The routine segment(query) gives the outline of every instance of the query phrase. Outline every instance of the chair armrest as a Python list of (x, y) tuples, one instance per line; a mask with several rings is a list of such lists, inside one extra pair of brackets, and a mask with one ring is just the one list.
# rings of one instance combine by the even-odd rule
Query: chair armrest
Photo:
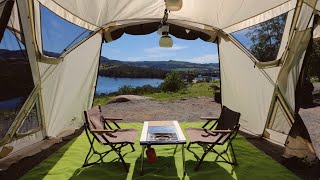
[(231, 130), (211, 130), (212, 133), (230, 133), (233, 131)]
[(206, 120), (210, 121), (215, 120), (219, 120), (219, 118), (213, 117), (200, 117), (201, 120)]
[(200, 136), (207, 137), (211, 135), (212, 136), (216, 136), (220, 133), (230, 133), (233, 131), (231, 130), (215, 130), (203, 129), (205, 130), (205, 134), (200, 134), (202, 135)]
[(99, 129), (94, 129), (89, 131), (92, 133), (98, 133), (99, 135), (104, 134), (106, 134), (111, 137), (118, 137), (110, 133), (116, 132), (118, 130), (113, 130)]
[(114, 117), (110, 117), (102, 116), (103, 120), (107, 120), (114, 121), (123, 120), (123, 118)]
[(89, 131), (92, 133), (96, 133), (100, 134), (107, 133), (112, 133), (116, 131), (113, 130), (99, 129), (93, 129)]

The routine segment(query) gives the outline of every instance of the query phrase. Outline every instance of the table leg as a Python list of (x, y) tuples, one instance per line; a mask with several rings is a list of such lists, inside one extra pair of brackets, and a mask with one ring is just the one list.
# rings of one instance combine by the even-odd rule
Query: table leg
[(146, 146), (142, 145), (141, 159), (141, 164), (140, 175), (142, 176), (144, 172), (143, 173), (143, 168), (144, 154), (145, 147)]
[(176, 154), (176, 149), (177, 151), (178, 144), (177, 144), (174, 150), (173, 156), (174, 155)]
[(185, 151), (184, 144), (182, 144), (182, 152), (183, 166), (183, 176), (187, 175), (186, 174), (185, 167)]

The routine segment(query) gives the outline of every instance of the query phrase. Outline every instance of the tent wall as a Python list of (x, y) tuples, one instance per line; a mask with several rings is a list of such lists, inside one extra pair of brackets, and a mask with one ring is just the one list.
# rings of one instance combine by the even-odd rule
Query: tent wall
[[(13, 148), (9, 155), (13, 155), (22, 149), (29, 147), (34, 144), (44, 139), (45, 135), (45, 129), (43, 125), (38, 129), (36, 131), (32, 131), (22, 136), (18, 136), (19, 127), (23, 124), (25, 119), (33, 106), (35, 102), (40, 103), (37, 107), (37, 112), (40, 112), (38, 118), (44, 121), (42, 110), (41, 97), (39, 85), (40, 84), (40, 80), (38, 68), (36, 52), (34, 46), (32, 27), (29, 16), (29, 10), (28, 1), (24, 0), (19, 0), (15, 5), (11, 14), (10, 20), (11, 24), (11, 28), (18, 27), (23, 30), (23, 33), (26, 38), (24, 42), (26, 47), (27, 52), (27, 56), (31, 67), (33, 81), (35, 86), (28, 98), (23, 105), (9, 130), (7, 134), (8, 139), (6, 139), (4, 146), (0, 147), (2, 150), (8, 148)], [(20, 24), (19, 21), (21, 21), (22, 28), (20, 28)], [(25, 157), (23, 154), (18, 157)], [(3, 159), (1, 161), (5, 161), (8, 159)], [(43, 122), (40, 124), (44, 124)]]
[[(297, 23), (293, 25), (294, 29), (292, 29), (291, 38), (287, 47), (284, 55), (282, 59), (283, 64), (277, 80), (277, 88), (275, 94), (280, 101), (282, 100), (282, 105), (286, 111), (281, 116), (277, 116), (273, 121), (277, 123), (277, 125), (274, 129), (281, 132), (286, 132), (283, 134), (288, 134), (287, 130), (288, 128), (285, 123), (279, 123), (280, 121), (284, 122), (283, 118), (289, 123), (291, 128), (288, 138), (286, 142), (286, 156), (296, 156), (302, 158), (306, 157), (310, 159), (315, 159), (315, 152), (310, 141), (301, 135), (308, 134), (307, 129), (303, 126), (302, 119), (301, 122), (295, 122), (297, 118), (295, 115), (296, 105), (296, 88), (300, 75), (302, 66), (304, 62), (305, 56), (309, 42), (312, 37), (312, 31), (313, 17), (314, 9), (316, 2), (315, 0), (312, 1), (308, 1), (304, 3), (300, 6), (296, 12), (297, 16), (292, 20)], [(303, 128), (303, 133), (299, 135), (296, 130), (297, 128), (301, 131)], [(273, 107), (269, 110), (276, 111), (276, 108)], [(285, 116), (286, 113), (289, 116)], [(297, 123), (301, 123), (298, 126)]]
[(227, 37), (219, 38), (219, 52), (221, 67), (221, 77), (222, 85), (221, 89), (222, 93), (222, 104), (232, 109), (233, 110), (241, 113), (240, 121), (241, 127), (254, 133), (261, 135), (263, 132), (267, 118), (267, 116), (273, 93), (273, 85), (254, 64), (250, 58), (241, 50)]
[(42, 84), (41, 84), (43, 96), (44, 112), (46, 119), (47, 136), (54, 137), (63, 136), (61, 133), (81, 127), (83, 124), (83, 111), (91, 107), (93, 97), (92, 95), (95, 90), (95, 85), (100, 55), (100, 51), (102, 40), (101, 34), (98, 33), (89, 39), (65, 56), (63, 61), (56, 65), (50, 65), (39, 63), (40, 67), (41, 77)]
[(316, 1), (311, 1), (307, 3), (299, 2), (297, 10), (293, 19), (294, 24), (292, 24), (290, 38), (287, 45), (284, 53), (282, 57), (281, 62), (283, 63), (277, 79), (273, 104), (270, 110), (270, 114), (275, 114), (277, 110), (275, 104), (278, 100), (281, 107), (286, 111), (280, 115), (273, 117), (276, 119), (269, 119), (273, 124), (277, 124), (277, 127), (273, 129), (279, 132), (287, 132), (287, 125), (284, 123), (277, 123), (286, 119), (289, 123), (291, 127), (294, 122), (295, 102), (295, 95), (296, 87), (299, 77), (304, 59), (305, 53), (312, 34), (312, 29), (307, 27), (312, 23), (312, 19), (313, 9), (310, 5), (314, 6)]

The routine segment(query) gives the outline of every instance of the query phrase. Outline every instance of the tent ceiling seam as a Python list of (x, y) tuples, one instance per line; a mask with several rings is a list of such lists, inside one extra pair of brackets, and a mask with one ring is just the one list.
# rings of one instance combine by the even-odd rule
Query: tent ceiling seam
[[(96, 28), (101, 28), (101, 26), (99, 26), (92, 24), (92, 23), (85, 20), (81, 18), (73, 13), (69, 11), (59, 4), (54, 0), (50, 0), (53, 2), (58, 6), (63, 9), (67, 12), (71, 14), (75, 17), (80, 19), (80, 20), (89, 24), (92, 26), (94, 26)], [(49, 9), (48, 7), (43, 4), (38, 0), (37, 0), (38, 2)], [(60, 17), (64, 19), (64, 18), (59, 15), (58, 16)], [(69, 22), (71, 21), (66, 20)], [(74, 24), (73, 22), (70, 23)]]
[[(272, 10), (285, 4), (291, 1), (292, 0), (288, 0), (288, 1), (282, 3), (276, 6), (271, 9), (269, 9), (260, 13), (250, 17), (246, 19), (242, 20), (238, 22), (222, 28), (223, 29), (225, 29), (238, 24), (253, 18), (260, 15)], [(287, 11), (293, 10), (291, 9)]]
[[(103, 29), (105, 29), (115, 24), (116, 23), (120, 23), (124, 21), (124, 22), (129, 21), (145, 21), (143, 20), (148, 21), (156, 21), (154, 22), (159, 21), (159, 23), (162, 18), (135, 18), (133, 19), (124, 19), (122, 20), (112, 21), (100, 27)], [(169, 24), (172, 21), (177, 21), (178, 23), (181, 22), (193, 23), (199, 25), (201, 25), (212, 28), (213, 30), (217, 30), (218, 31), (223, 29), (220, 29), (211, 25), (206, 24), (192, 21), (187, 20), (175, 19), (168, 19)], [(198, 27), (193, 27), (196, 28), (200, 28)], [(174, 24), (173, 22), (172, 24)]]

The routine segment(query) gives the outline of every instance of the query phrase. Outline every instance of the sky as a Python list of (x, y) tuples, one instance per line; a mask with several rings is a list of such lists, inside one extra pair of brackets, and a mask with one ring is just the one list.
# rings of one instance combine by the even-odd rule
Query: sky
[(127, 61), (164, 61), (171, 60), (192, 62), (199, 63), (217, 63), (218, 59), (217, 44), (205, 42), (200, 39), (194, 40), (185, 40), (176, 38), (172, 36), (174, 44), (172, 48), (165, 48), (159, 47), (158, 42), (161, 36), (156, 33), (153, 33), (148, 35), (129, 35), (125, 34), (120, 38), (115, 41), (108, 43), (104, 43), (102, 47), (102, 55), (111, 59), (115, 59)]

